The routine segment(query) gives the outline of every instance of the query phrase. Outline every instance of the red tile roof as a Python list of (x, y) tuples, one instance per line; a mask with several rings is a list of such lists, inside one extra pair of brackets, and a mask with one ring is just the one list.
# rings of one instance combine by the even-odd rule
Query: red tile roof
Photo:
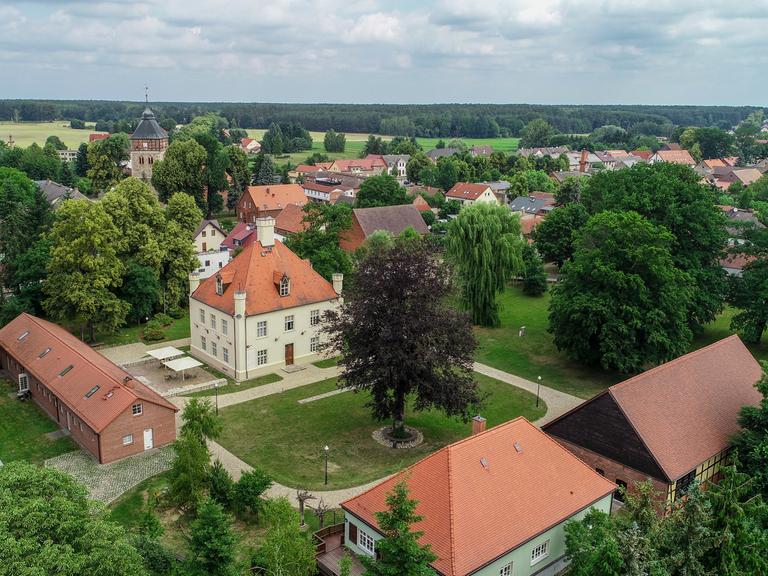
[(427, 201), (420, 195), (417, 195), (414, 199), (412, 203), (420, 212), (424, 212), (431, 211), (431, 208)]
[(108, 133), (92, 133), (90, 134), (89, 135), (89, 142), (92, 142), (106, 139), (111, 135)]
[(454, 185), (445, 195), (446, 199), (475, 200), (481, 196), (490, 187), (485, 184), (479, 184), (460, 182)]
[(294, 204), (288, 204), (280, 213), (276, 218), (275, 229), (281, 233), (294, 233), (308, 229), (309, 223), (303, 221), (305, 213), (302, 207)]
[(636, 156), (641, 158), (647, 161), (651, 157), (653, 153), (651, 151), (643, 150), (634, 150), (630, 152), (632, 156)]
[(411, 497), (419, 502), (415, 512), (425, 518), (413, 527), (424, 532), (421, 542), (430, 544), (438, 558), (432, 566), (446, 576), (463, 576), (472, 572), (610, 494), (615, 488), (614, 484), (598, 474), (530, 422), (521, 417), (442, 449), (362, 494), (343, 503), (342, 508), (377, 529), (376, 512), (386, 510), (386, 496), (398, 482), (407, 481)]
[(336, 159), (331, 164), (330, 169), (341, 172), (347, 172), (356, 170), (367, 171), (371, 171), (377, 168), (387, 169), (387, 164), (381, 156), (377, 155), (370, 155), (362, 159)]
[(239, 246), (243, 246), (250, 242), (250, 237), (255, 235), (255, 226), (252, 224), (242, 222), (238, 222), (222, 242), (220, 246), (222, 246), (231, 250), (236, 248)]
[(268, 211), (281, 210), (289, 204), (296, 204), (302, 206), (308, 201), (304, 192), (301, 186), (297, 184), (277, 184), (273, 185), (249, 186), (244, 194), (249, 196), (255, 207), (262, 211)]
[(707, 459), (727, 448), (731, 438), (739, 429), (737, 418), (740, 408), (745, 405), (759, 403), (761, 395), (754, 386), (762, 374), (761, 367), (736, 334), (640, 374), (608, 389), (668, 478), (674, 480), (684, 475)]
[(730, 253), (719, 260), (720, 265), (725, 268), (736, 270), (742, 270), (749, 264), (757, 260), (757, 256), (743, 253)]
[(662, 161), (672, 163), (693, 166), (696, 164), (689, 152), (686, 150), (681, 150), (660, 150), (656, 153)]
[[(17, 359), (34, 378), (43, 383), (65, 404), (95, 432), (100, 433), (139, 399), (175, 411), (179, 410), (169, 402), (60, 326), (23, 312), (0, 330), (0, 346)], [(99, 389), (89, 397), (85, 395), (97, 385)], [(26, 337), (18, 339), (26, 332)]]
[[(246, 314), (250, 316), (330, 300), (335, 300), (338, 296), (329, 282), (312, 269), (311, 265), (300, 258), (279, 241), (275, 241), (274, 246), (265, 248), (255, 238), (241, 253), (220, 270), (217, 274), (203, 280), (193, 294), (192, 298), (231, 315), (234, 314), (234, 293), (241, 290), (246, 292)], [(290, 295), (281, 297), (274, 283), (275, 274), (287, 275), (290, 280)], [(216, 294), (216, 279), (220, 275), (224, 284), (223, 295)]]

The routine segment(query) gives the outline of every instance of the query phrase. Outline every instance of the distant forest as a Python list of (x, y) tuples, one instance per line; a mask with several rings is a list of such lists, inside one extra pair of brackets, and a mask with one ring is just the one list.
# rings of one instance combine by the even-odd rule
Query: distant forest
[[(152, 102), (152, 107), (162, 124), (187, 123), (196, 116), (213, 112), (227, 119), (232, 127), (247, 128), (267, 128), (272, 123), (298, 123), (308, 130), (325, 131), (332, 128), (337, 131), (425, 137), (471, 137), (480, 138), (518, 136), (525, 124), (536, 118), (544, 118), (560, 133), (585, 134), (605, 125), (617, 125), (635, 134), (669, 136), (676, 126), (714, 126), (728, 130), (746, 118), (750, 112), (762, 109), (756, 107), (706, 106), (592, 105), (461, 104), (397, 105), (234, 103), (194, 103)], [(109, 131), (116, 125), (135, 124), (143, 111), (144, 103), (103, 101), (0, 100), (0, 121), (22, 121), (79, 120), (98, 123), (97, 130)]]

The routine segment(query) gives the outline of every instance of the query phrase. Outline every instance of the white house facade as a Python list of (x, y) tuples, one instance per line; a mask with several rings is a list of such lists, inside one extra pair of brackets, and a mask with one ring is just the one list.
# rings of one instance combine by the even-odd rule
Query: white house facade
[(274, 238), (274, 218), (257, 218), (257, 240), (248, 246), (234, 259), (211, 277), (203, 281), (194, 273), (190, 278), (191, 355), (241, 382), (265, 373), (318, 359), (320, 346), (324, 338), (320, 327), (324, 312), (339, 306), (343, 278), (341, 274), (335, 275), (333, 284), (326, 281), (305, 262)]

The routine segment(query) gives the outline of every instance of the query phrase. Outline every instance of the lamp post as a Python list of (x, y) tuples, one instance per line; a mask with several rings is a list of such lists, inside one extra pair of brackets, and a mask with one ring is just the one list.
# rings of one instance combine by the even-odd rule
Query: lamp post
[(219, 383), (217, 380), (214, 384), (215, 392), (215, 396), (216, 412), (217, 416), (219, 414), (218, 395), (218, 389)]
[(537, 379), (537, 386), (536, 403), (536, 407), (540, 406), (539, 405), (539, 396), (541, 381), (541, 376), (538, 376)]
[(327, 485), (328, 483), (328, 460), (329, 446), (325, 444), (324, 449), (324, 461), (325, 465), (324, 470), (324, 484)]

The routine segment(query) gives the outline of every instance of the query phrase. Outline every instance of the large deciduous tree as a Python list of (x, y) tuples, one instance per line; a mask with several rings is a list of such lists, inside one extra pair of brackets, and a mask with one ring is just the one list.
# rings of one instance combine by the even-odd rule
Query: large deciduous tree
[(529, 122), (523, 129), (520, 143), (520, 147), (526, 148), (531, 147), (540, 147), (547, 146), (551, 138), (554, 134), (554, 130), (550, 124), (545, 120), (540, 117)]
[(378, 525), (384, 537), (376, 542), (376, 558), (360, 557), (366, 570), (364, 576), (430, 576), (435, 573), (429, 564), (438, 558), (432, 551), (430, 545), (420, 545), (419, 540), (423, 535), (422, 531), (413, 530), (412, 526), (425, 518), (415, 513), (418, 502), (410, 498), (407, 483), (401, 482), (396, 484), (386, 498), (387, 510), (375, 513)]
[(328, 349), (342, 354), (339, 384), (370, 393), (368, 404), (377, 420), (393, 420), (393, 433), (400, 434), (408, 399), (413, 396), (415, 410), (437, 408), (452, 416), (468, 417), (478, 401), (478, 391), (472, 375), (473, 356), (476, 343), (468, 316), (451, 309), (445, 302), (451, 290), (449, 269), (420, 241), (401, 241), (393, 248), (372, 252), (360, 262), (353, 280), (345, 289), (345, 302), (337, 309), (326, 313), (323, 326), (329, 338)]
[(382, 175), (372, 176), (367, 178), (361, 183), (357, 198), (356, 207), (363, 208), (383, 206), (407, 204), (408, 200), (407, 195), (405, 190), (394, 177), (388, 174), (380, 174)]
[[(734, 439), (733, 443), (737, 452), (742, 471), (750, 475), (755, 483), (755, 488), (761, 492), (764, 497), (768, 497), (768, 375), (764, 372), (763, 376), (757, 384), (757, 388), (764, 395), (759, 406), (743, 406), (739, 416), (739, 422), (741, 430)], [(764, 364), (764, 370), (768, 367)]]
[(470, 312), (474, 323), (484, 326), (496, 326), (500, 323), (498, 311), (497, 297), (512, 276), (523, 272), (522, 247), (519, 218), (504, 207), (493, 204), (481, 203), (464, 208), (450, 224), (446, 241), (447, 257), (457, 271), (460, 281), (462, 307)]
[(589, 215), (584, 206), (578, 203), (572, 203), (555, 210), (535, 228), (532, 235), (536, 246), (545, 261), (555, 263), (560, 267), (567, 261), (571, 259), (578, 234), (589, 219)]
[(168, 220), (177, 222), (182, 229), (191, 239), (201, 222), (203, 217), (203, 213), (198, 207), (193, 197), (185, 193), (178, 192), (172, 195), (169, 199), (166, 206), (165, 215)]
[(561, 282), (553, 288), (549, 319), (556, 346), (581, 362), (623, 372), (641, 371), (648, 363), (660, 363), (685, 353), (692, 338), (687, 316), (694, 287), (689, 275), (675, 268), (671, 252), (674, 238), (665, 228), (653, 224), (635, 212), (603, 212), (590, 218), (577, 241), (573, 258), (563, 266)]
[(268, 502), (266, 514), (267, 518), (268, 528), (265, 535), (253, 557), (252, 563), (257, 572), (266, 576), (312, 576), (316, 573), (315, 547), (309, 532), (302, 530), (300, 526), (299, 515), (286, 498), (279, 498)]
[(33, 575), (54, 574), (64, 576), (95, 574), (102, 576), (146, 576), (140, 554), (129, 542), (123, 528), (108, 520), (104, 507), (96, 507), (88, 498), (86, 490), (69, 476), (51, 468), (44, 468), (21, 462), (10, 462), (0, 469), (0, 562), (0, 575)]
[(113, 331), (123, 324), (129, 308), (128, 304), (118, 299), (113, 291), (121, 285), (124, 267), (118, 256), (115, 241), (118, 231), (102, 204), (83, 200), (71, 200), (64, 203), (58, 211), (56, 221), (49, 235), (52, 247), (44, 291), (47, 296), (44, 306), (49, 315), (56, 320), (77, 319), (87, 326), (93, 341), (95, 328)]
[(286, 246), (303, 259), (309, 259), (314, 270), (330, 282), (333, 273), (339, 272), (345, 274), (351, 273), (351, 263), (348, 255), (339, 246), (340, 235), (352, 226), (352, 211), (349, 206), (342, 204), (326, 204), (309, 202), (304, 208), (303, 222), (307, 225), (306, 229), (290, 235), (286, 241)]
[(193, 139), (174, 141), (167, 149), (163, 159), (156, 162), (153, 167), (152, 184), (158, 192), (161, 201), (166, 202), (174, 193), (183, 192), (193, 197), (201, 210), (207, 211), (207, 200), (205, 196), (206, 179), (205, 174), (205, 164), (207, 160), (207, 150)]
[(726, 286), (724, 273), (718, 260), (726, 241), (725, 218), (716, 206), (711, 192), (700, 184), (700, 177), (689, 167), (662, 162), (653, 164), (639, 164), (627, 169), (602, 172), (591, 177), (588, 185), (581, 195), (581, 201), (592, 215), (604, 210), (631, 210), (637, 212), (654, 224), (664, 226), (673, 236), (670, 250), (675, 267), (691, 276), (694, 282), (694, 291), (685, 311), (692, 329), (696, 331), (713, 320), (722, 309)]

